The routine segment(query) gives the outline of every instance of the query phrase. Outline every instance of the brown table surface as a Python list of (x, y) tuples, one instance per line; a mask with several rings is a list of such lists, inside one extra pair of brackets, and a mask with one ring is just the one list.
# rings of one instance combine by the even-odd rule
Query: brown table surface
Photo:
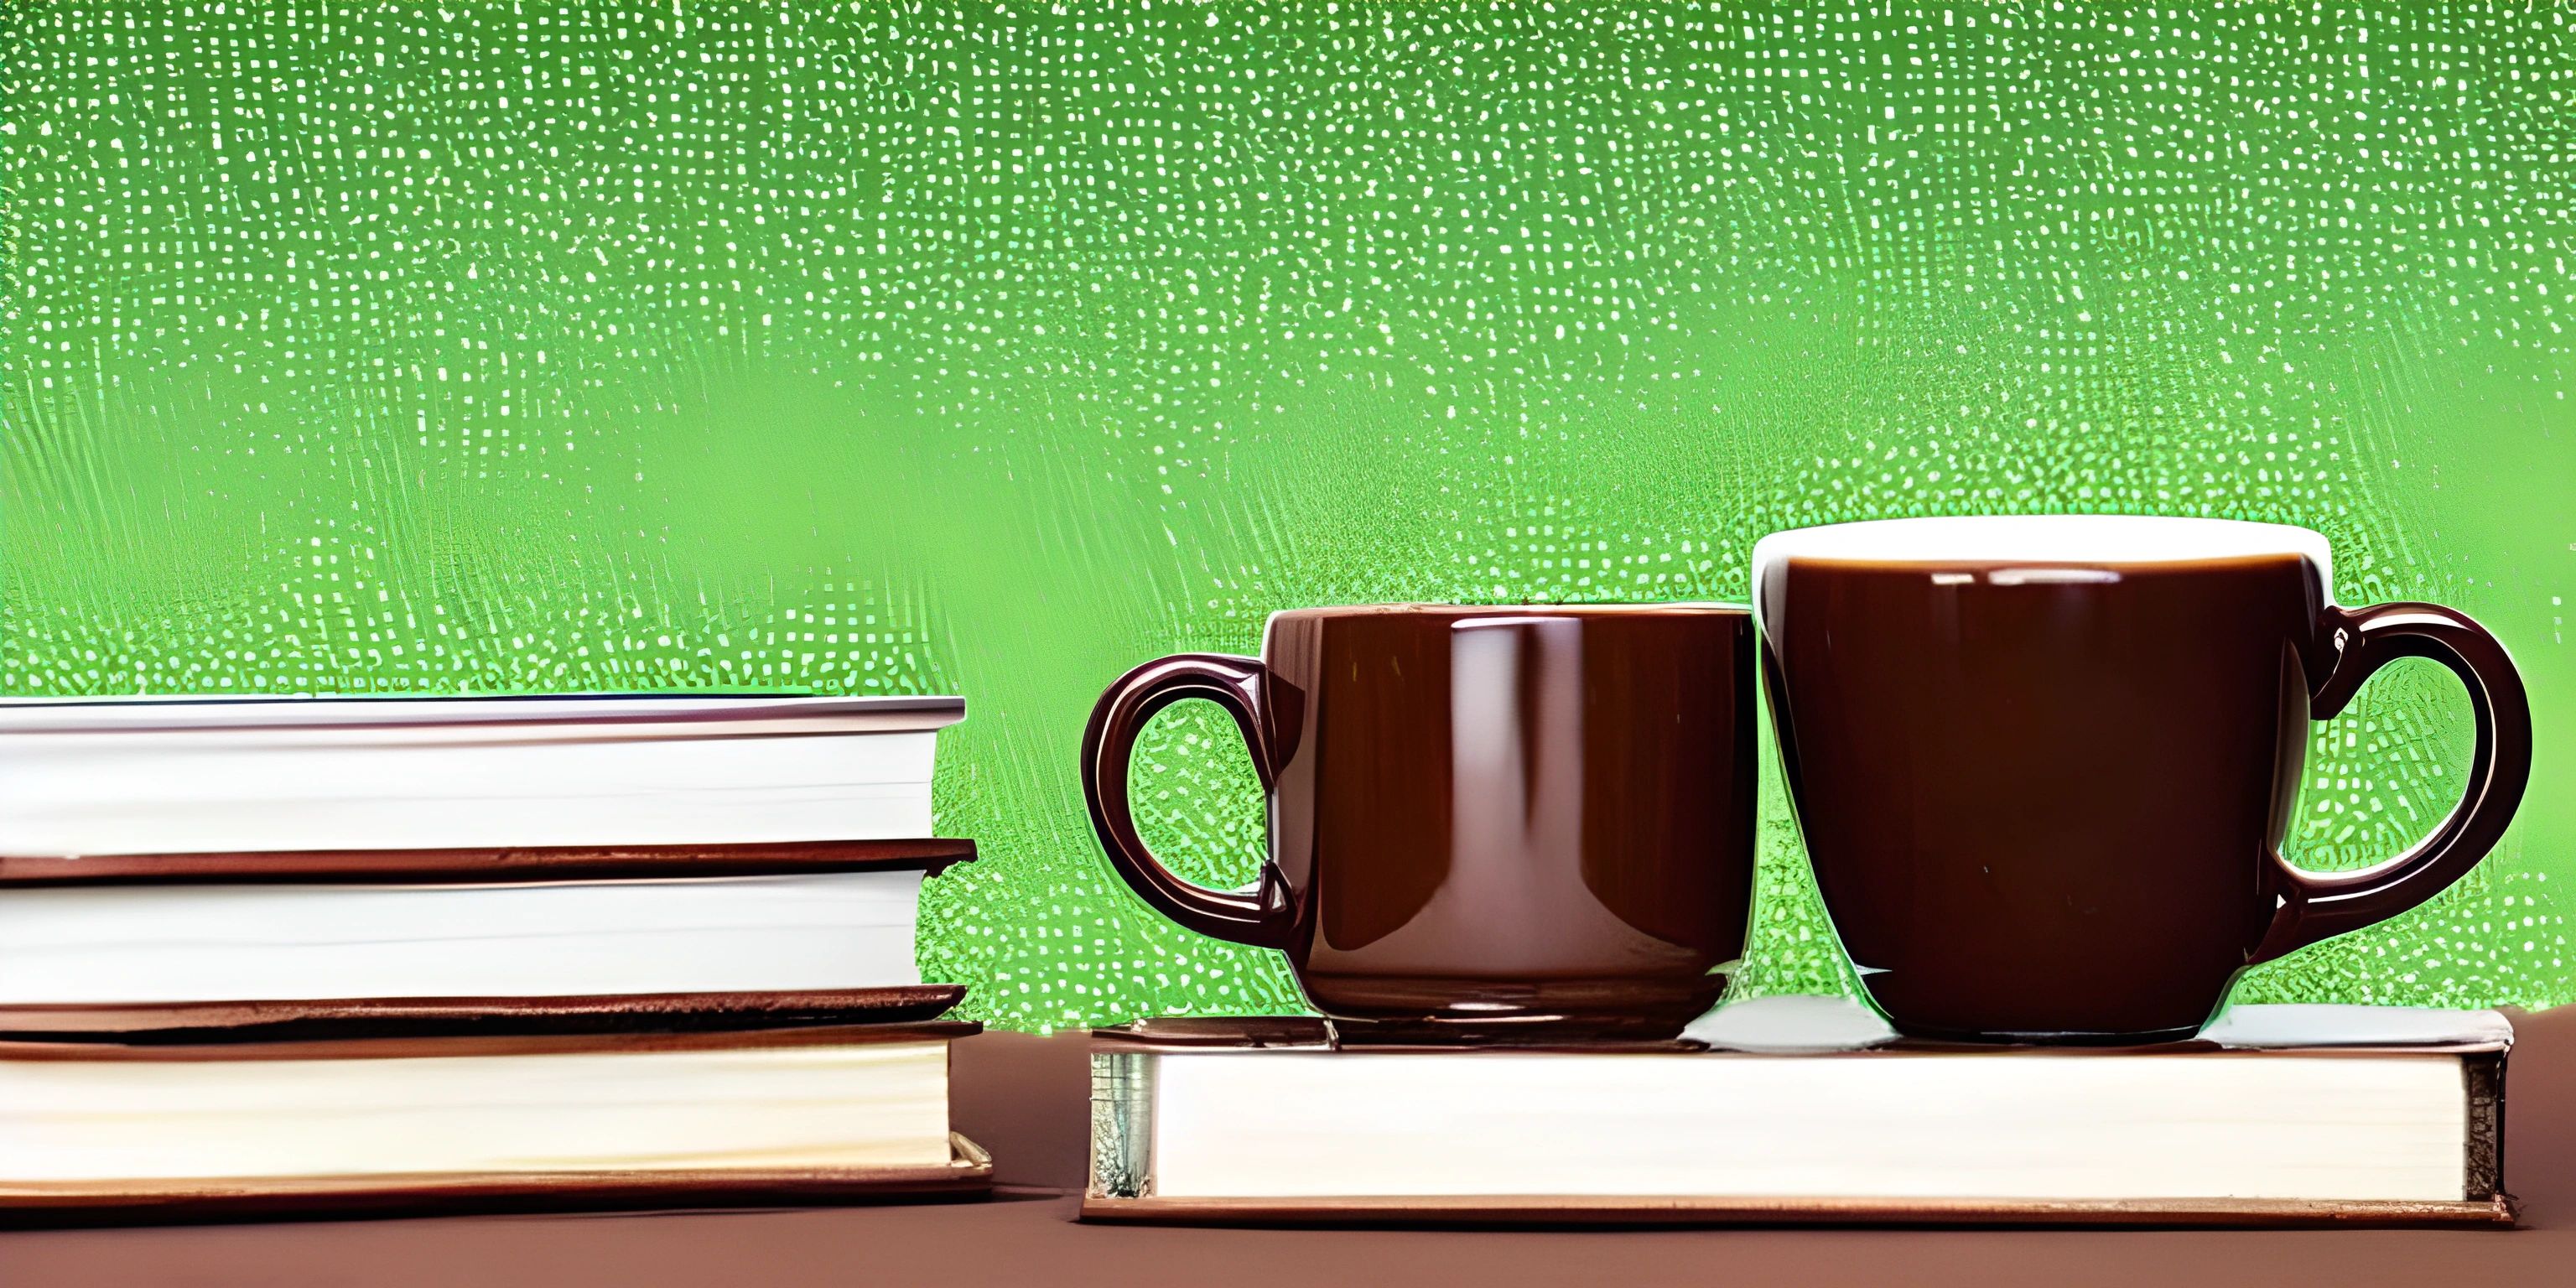
[(2422, 1230), (2239, 1231), (1754, 1229), (1505, 1231), (1223, 1229), (1078, 1225), (1067, 1190), (1081, 1180), (1087, 1116), (1084, 1038), (988, 1033), (961, 1044), (956, 1057), (958, 1127), (993, 1150), (1003, 1191), (988, 1203), (861, 1208), (559, 1216), (498, 1216), (0, 1232), (0, 1286), (463, 1284), (489, 1286), (611, 1282), (623, 1285), (894, 1284), (934, 1281), (1068, 1285), (1331, 1283), (1782, 1283), (1812, 1288), (1836, 1284), (2253, 1284), (2576, 1285), (2576, 1007), (2520, 1018), (2508, 1081), (2507, 1183), (2524, 1201), (2524, 1228), (2510, 1231)]

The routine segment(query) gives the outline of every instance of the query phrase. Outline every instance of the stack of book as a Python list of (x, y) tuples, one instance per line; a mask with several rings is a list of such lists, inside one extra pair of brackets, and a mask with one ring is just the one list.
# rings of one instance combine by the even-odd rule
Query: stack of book
[(2515, 1206), (2502, 1187), (2504, 1059), (2513, 1031), (2497, 1012), (2339, 1006), (2240, 1006), (2191, 1042), (2132, 1048), (1954, 1046), (1899, 1039), (1871, 1012), (1841, 999), (1786, 997), (1725, 1006), (1672, 1043), (1468, 1049), (1349, 1045), (1323, 1019), (1156, 1020), (1094, 1033), (1091, 1179), (1082, 1214), (1088, 1220), (1233, 1223), (1724, 1222), (2329, 1225), (2511, 1225)]
[(0, 704), (0, 1210), (213, 1212), (487, 1203), (568, 1206), (979, 1192), (990, 1174), (982, 1151), (949, 1130), (948, 1044), (975, 1026), (938, 1020), (964, 990), (920, 980), (913, 951), (922, 879), (975, 856), (971, 841), (932, 838), (929, 791), (936, 730), (963, 717), (961, 700), (711, 696), (475, 699), (14, 701)]

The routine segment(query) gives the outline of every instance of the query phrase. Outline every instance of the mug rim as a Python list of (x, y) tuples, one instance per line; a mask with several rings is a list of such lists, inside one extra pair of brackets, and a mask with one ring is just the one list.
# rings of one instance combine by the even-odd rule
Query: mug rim
[(1749, 563), (1758, 612), (1761, 587), (1775, 565), (1787, 561), (1914, 567), (2020, 565), (2043, 567), (2115, 568), (2298, 555), (2317, 568), (2328, 603), (2333, 599), (2330, 545), (2322, 534), (2296, 525), (2201, 517), (2110, 514), (1910, 516), (1775, 531), (1756, 542)]

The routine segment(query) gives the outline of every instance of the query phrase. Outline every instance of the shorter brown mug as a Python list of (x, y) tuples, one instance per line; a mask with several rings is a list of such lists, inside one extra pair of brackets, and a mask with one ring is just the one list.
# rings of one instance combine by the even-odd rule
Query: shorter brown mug
[[(1198, 933), (1286, 952), (1308, 1001), (1354, 1040), (1417, 1041), (1670, 1037), (1713, 1004), (1743, 946), (1752, 883), (1755, 810), (1752, 624), (1749, 609), (1718, 605), (1480, 607), (1408, 605), (1290, 611), (1269, 619), (1261, 658), (1200, 654), (1171, 656), (1132, 670), (1103, 694), (1087, 727), (1081, 765), (1092, 821), (1112, 865), (1149, 905)], [(1188, 697), (1215, 701), (1235, 718), (1268, 795), (1270, 852), (1254, 889), (1215, 891), (1175, 877), (1141, 842), (1126, 789), (1134, 739), (1158, 710)]]

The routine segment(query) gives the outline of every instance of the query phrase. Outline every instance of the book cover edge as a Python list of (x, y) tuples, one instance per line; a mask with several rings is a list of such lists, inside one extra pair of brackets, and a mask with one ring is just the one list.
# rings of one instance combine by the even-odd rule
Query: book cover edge
[(637, 1054), (770, 1047), (860, 1045), (905, 1042), (951, 1042), (983, 1031), (980, 1022), (935, 1020), (925, 1022), (837, 1024), (684, 1031), (622, 1029), (581, 1033), (390, 1035), (214, 1043), (158, 1044), (9, 1040), (0, 1042), (0, 1062), (58, 1063), (149, 1062), (169, 1063), (297, 1060), (420, 1059), (561, 1054)]
[(0, 1183), (0, 1225), (231, 1219), (345, 1211), (411, 1212), (572, 1210), (707, 1204), (817, 1203), (842, 1198), (864, 1201), (908, 1196), (970, 1198), (989, 1193), (993, 1171), (990, 1153), (960, 1133), (950, 1131), (950, 1161), (944, 1165), (729, 1169), (670, 1169), (509, 1173), (425, 1173), (404, 1175), (87, 1182), (41, 1185)]
[(1078, 1214), (1085, 1221), (1187, 1224), (1319, 1225), (1663, 1224), (1990, 1225), (2329, 1227), (2424, 1225), (2510, 1228), (2518, 1216), (2511, 1196), (2452, 1201), (2380, 1200), (2263, 1200), (1907, 1201), (1850, 1199), (1543, 1196), (1463, 1196), (1452, 1199), (1349, 1197), (1282, 1199), (1219, 1199), (1085, 1194)]
[(647, 1031), (680, 1032), (915, 1023), (933, 1020), (966, 997), (961, 985), (935, 983), (850, 989), (489, 997), (412, 997), (127, 1003), (0, 1004), (0, 1042), (226, 1043), (303, 1041), (361, 1037), (526, 1036)]
[(687, 845), (280, 851), (69, 856), (0, 855), (0, 888), (100, 884), (511, 884), (632, 879), (685, 879), (914, 870), (933, 876), (979, 857), (976, 843), (970, 838), (888, 838), (826, 841), (717, 843)]

